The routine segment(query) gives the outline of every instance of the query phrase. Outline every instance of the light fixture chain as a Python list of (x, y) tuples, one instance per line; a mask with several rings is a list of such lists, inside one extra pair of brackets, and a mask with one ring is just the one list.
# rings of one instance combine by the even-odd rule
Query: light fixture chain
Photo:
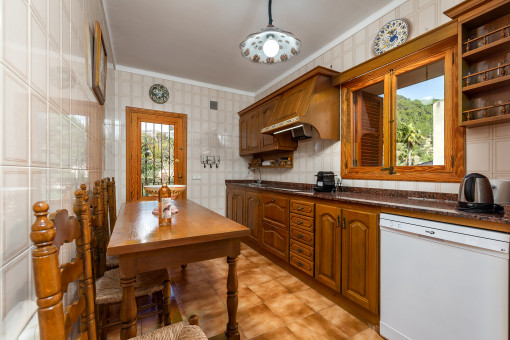
[(272, 0), (269, 0), (268, 3), (268, 11), (269, 21), (269, 25), (272, 25), (273, 20), (272, 19)]

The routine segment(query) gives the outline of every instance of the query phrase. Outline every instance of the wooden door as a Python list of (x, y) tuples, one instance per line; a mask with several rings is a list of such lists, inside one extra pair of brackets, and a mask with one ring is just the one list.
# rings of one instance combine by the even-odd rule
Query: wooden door
[(240, 224), (244, 224), (244, 200), (245, 192), (241, 190), (235, 190), (235, 199), (233, 204), (234, 206), (234, 216), (233, 220)]
[(353, 301), (364, 308), (374, 313), (378, 313), (379, 288), (378, 261), (378, 234), (377, 230), (378, 222), (378, 214), (343, 209), (342, 244), (342, 295)]
[(244, 225), (250, 229), (250, 238), (258, 244), (260, 239), (260, 233), (259, 229), (260, 221), (260, 209), (261, 203), (259, 194), (252, 192), (245, 192), (245, 207), (244, 211), (245, 221)]
[(259, 110), (256, 110), (249, 114), (248, 121), (248, 152), (251, 154), (258, 153), (259, 151), (260, 127)]
[[(186, 149), (187, 115), (132, 107), (126, 107), (126, 129), (127, 133), (126, 154), (126, 162), (127, 176), (126, 185), (127, 201), (148, 200), (156, 200), (157, 197), (148, 196), (142, 186), (147, 185), (159, 185), (166, 180), (170, 184), (187, 184), (187, 154)], [(186, 199), (186, 191), (180, 197)], [(147, 160), (151, 160), (152, 164), (148, 164)]]
[[(270, 121), (272, 117), (276, 103), (277, 103), (277, 98), (263, 105), (260, 109), (260, 129), (269, 126)], [(276, 150), (278, 148), (277, 139), (271, 135), (263, 134), (259, 132), (260, 140), (260, 152)]]
[(249, 154), (248, 137), (249, 139), (248, 127), (249, 123), (250, 113), (248, 113), (241, 116), (240, 117), (239, 123), (240, 135), (240, 143), (239, 141), (240, 149), (240, 155), (245, 155)]
[(341, 209), (334, 206), (322, 205), (316, 204), (315, 227), (315, 278), (327, 286), (339, 292), (341, 287), (341, 230), (339, 223), (341, 216)]
[(261, 237), (261, 246), (268, 251), (281, 258), (286, 261), (290, 260), (289, 259), (289, 234), (288, 230), (285, 230), (263, 221), (261, 223), (262, 228), (261, 229), (262, 234)]
[(262, 220), (266, 222), (286, 230), (290, 229), (289, 228), (289, 199), (278, 197), (266, 195), (261, 195), (262, 207)]

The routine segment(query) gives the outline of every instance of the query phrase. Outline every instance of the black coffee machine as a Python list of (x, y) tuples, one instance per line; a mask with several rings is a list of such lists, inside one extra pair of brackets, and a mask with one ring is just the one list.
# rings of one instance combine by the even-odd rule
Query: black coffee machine
[(335, 191), (335, 174), (331, 171), (319, 171), (317, 175), (316, 174), (317, 180), (317, 186), (313, 188), (315, 190), (313, 191), (322, 192), (331, 192)]

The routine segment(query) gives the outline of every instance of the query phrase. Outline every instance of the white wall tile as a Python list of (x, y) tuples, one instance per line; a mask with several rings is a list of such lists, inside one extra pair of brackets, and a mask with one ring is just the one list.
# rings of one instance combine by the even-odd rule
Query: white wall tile
[(499, 139), (493, 141), (493, 148), (494, 152), (492, 156), (494, 164), (493, 165), (494, 173), (510, 173), (510, 157), (508, 153), (510, 149), (510, 138), (508, 139)]
[(31, 157), (31, 166), (47, 166), (48, 150), (48, 113), (46, 100), (44, 99), (34, 92), (31, 96), (30, 124), (31, 138), (31, 145), (30, 149)]
[(31, 21), (31, 86), (38, 91), (45, 99), (47, 94), (47, 84), (48, 62), (48, 54), (47, 39), (44, 26), (42, 26), (36, 18), (36, 16), (32, 16)]
[(2, 46), (3, 50), (2, 58), (5, 64), (13, 71), (17, 73), (23, 80), (28, 81), (29, 73), (29, 14), (28, 5), (25, 0), (10, 0), (8, 1), (2, 1), (3, 10), (2, 11), (3, 16), (2, 20), (3, 26)]

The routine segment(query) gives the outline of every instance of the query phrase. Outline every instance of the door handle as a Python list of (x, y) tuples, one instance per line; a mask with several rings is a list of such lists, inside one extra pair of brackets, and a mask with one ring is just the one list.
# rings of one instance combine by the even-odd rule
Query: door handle
[(179, 172), (178, 177), (179, 184), (182, 184), (182, 176), (183, 178), (182, 172)]
[(337, 218), (337, 228), (340, 227), (340, 215), (338, 215)]
[(344, 230), (345, 228), (346, 230), (346, 219), (344, 215), (343, 220), (343, 226), (342, 224)]

